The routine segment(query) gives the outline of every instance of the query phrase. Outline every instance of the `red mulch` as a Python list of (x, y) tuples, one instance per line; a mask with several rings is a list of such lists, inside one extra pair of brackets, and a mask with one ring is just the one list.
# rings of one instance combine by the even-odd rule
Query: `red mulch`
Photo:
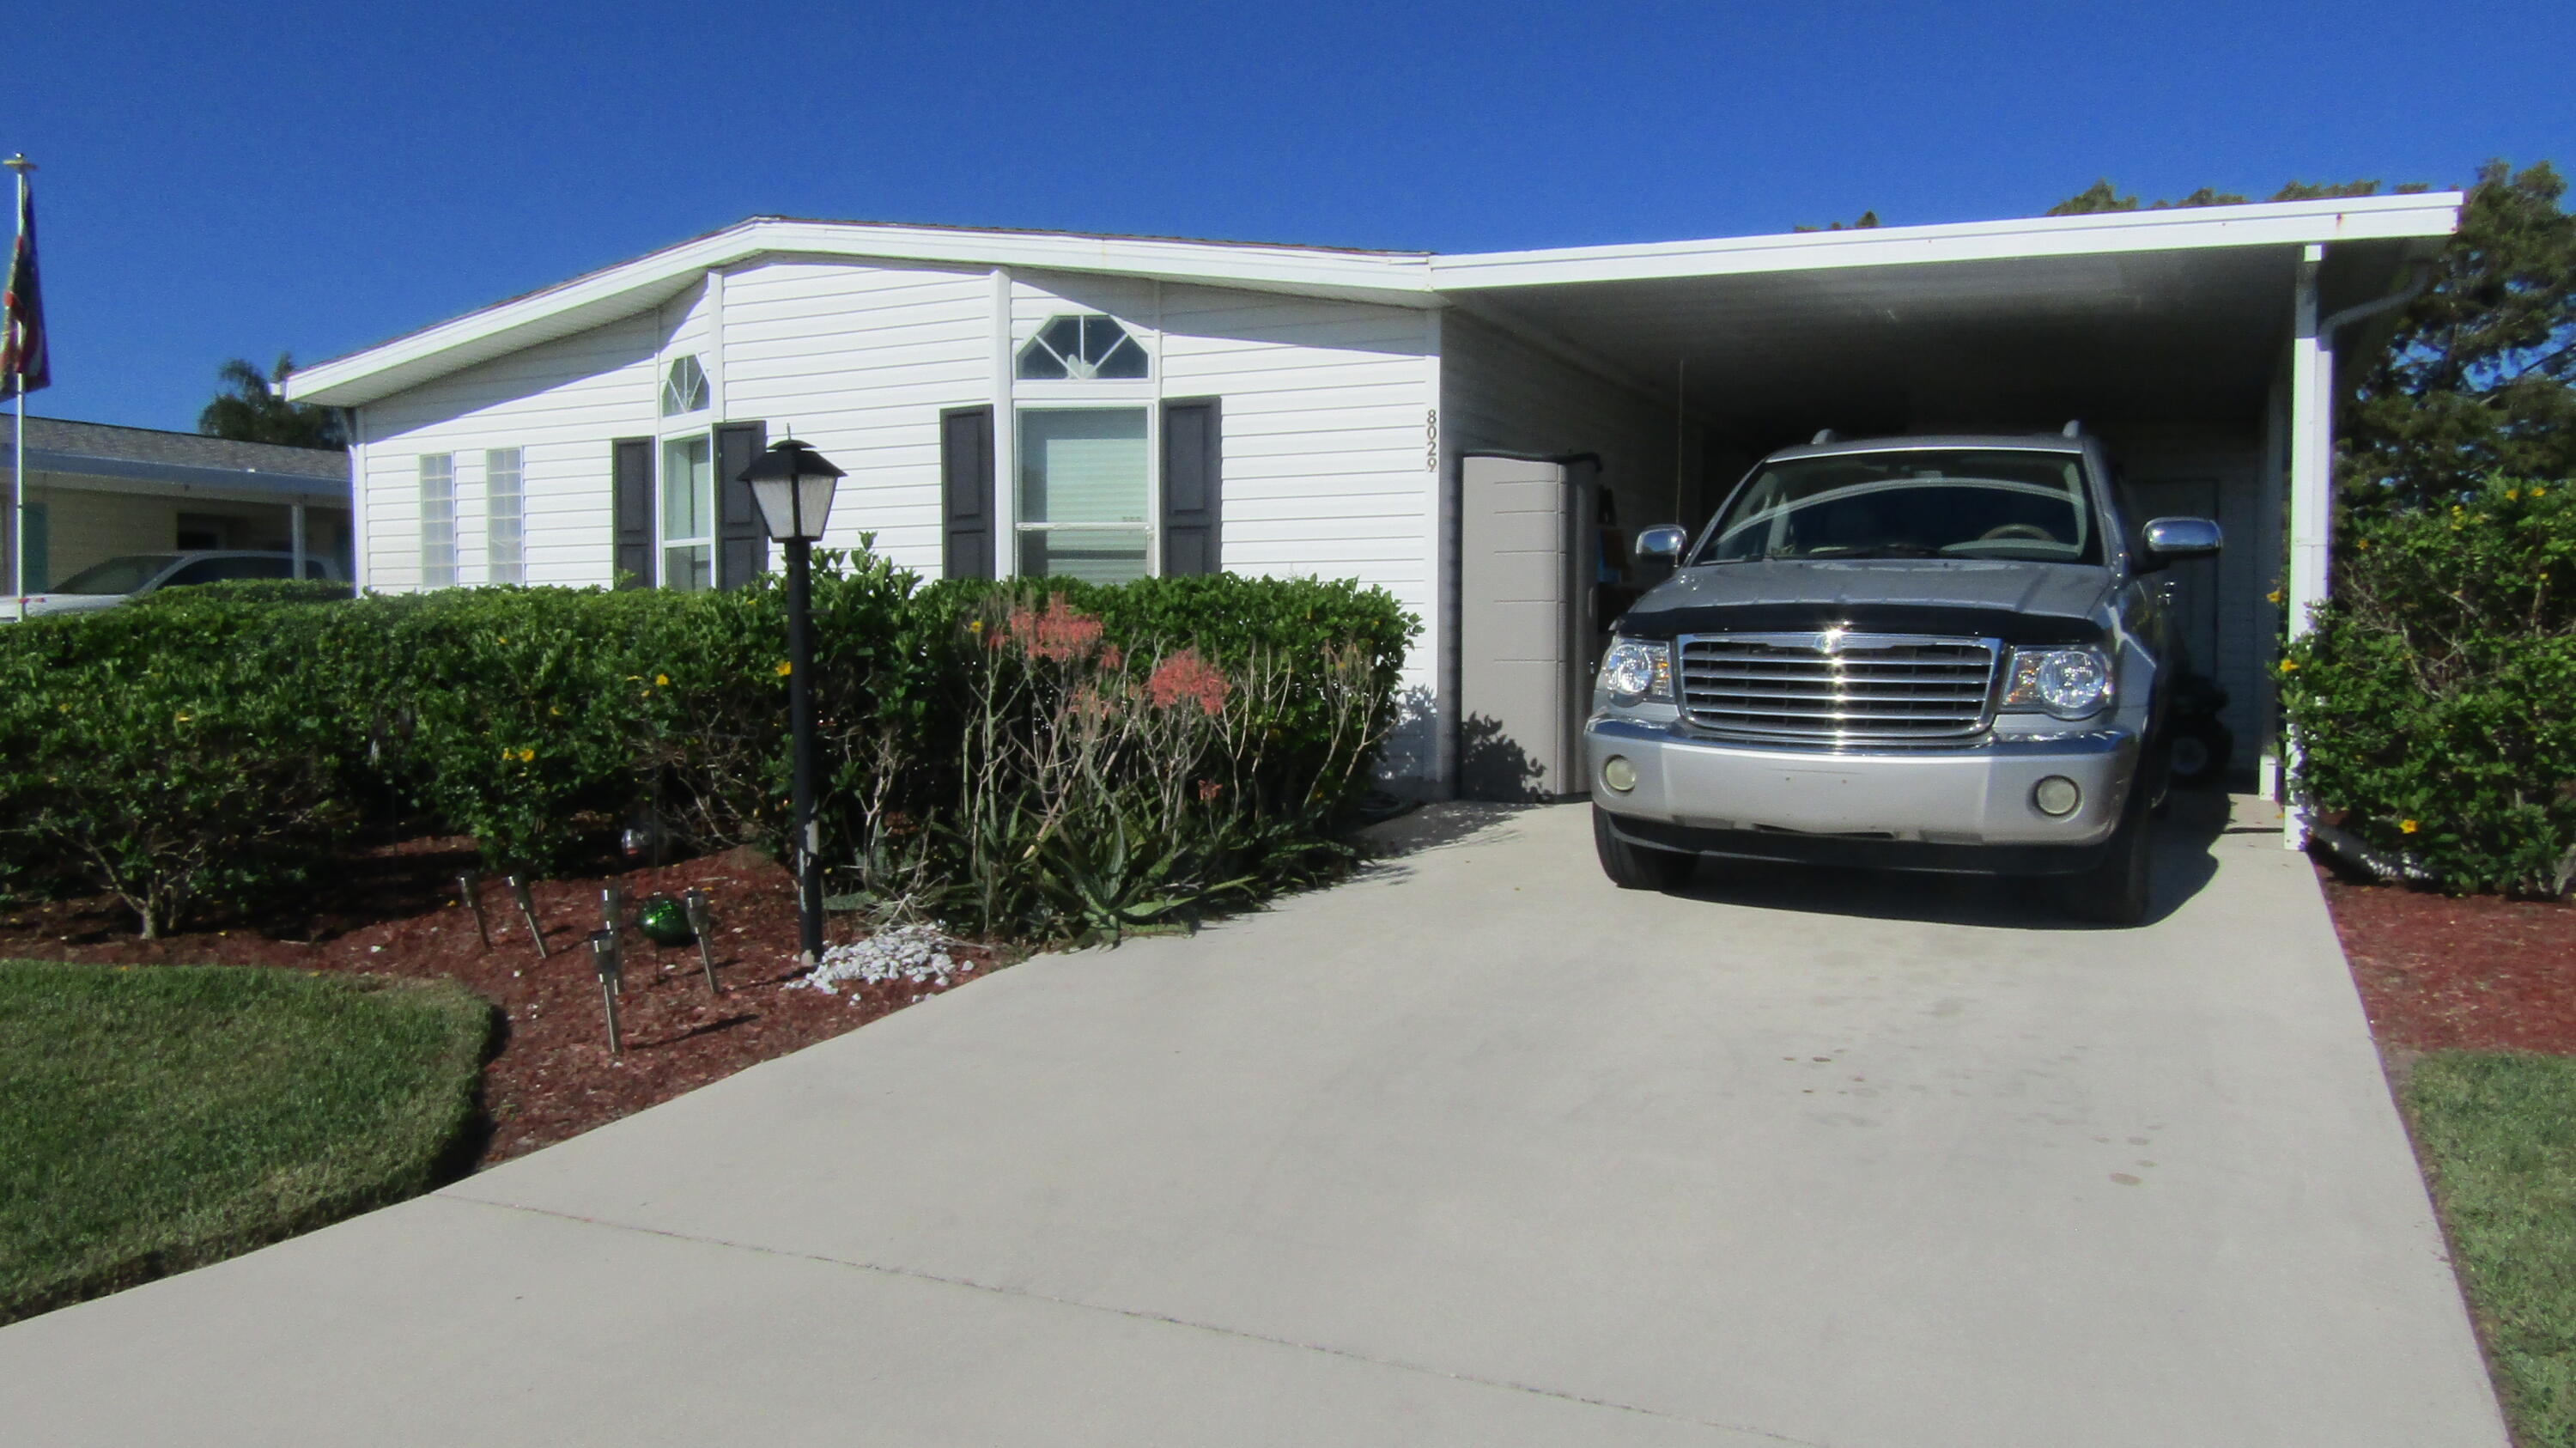
[[(747, 849), (655, 868), (603, 869), (588, 879), (534, 882), (530, 888), (551, 955), (538, 959), (505, 882), (486, 880), (481, 891), (494, 943), (485, 951), (457, 890), (456, 876), (476, 867), (469, 839), (394, 841), (354, 857), (343, 877), (317, 893), (313, 916), (289, 929), (230, 928), (146, 941), (134, 936), (132, 915), (105, 898), (23, 905), (0, 911), (0, 957), (96, 962), (249, 964), (458, 980), (500, 1008), (497, 1054), (484, 1072), (484, 1104), (490, 1132), (475, 1165), (491, 1165), (585, 1131), (758, 1063), (861, 1026), (942, 988), (893, 982), (823, 992), (800, 985), (792, 877), (776, 864)], [(710, 895), (720, 996), (709, 996), (696, 947), (659, 948), (627, 929), (619, 1009), (625, 1052), (615, 1059), (608, 1049), (598, 980), (585, 937), (601, 923), (601, 885), (614, 879), (630, 902), (698, 886)], [(951, 950), (978, 977), (1007, 959), (990, 947)], [(858, 936), (854, 917), (831, 916), (826, 936), (832, 944)]]
[(2576, 1056), (2576, 906), (2485, 897), (2454, 898), (2389, 886), (2350, 884), (2321, 869), (2327, 900), (2373, 1028), (2382, 1046), (2404, 1052), (2457, 1048), (2513, 1050)]

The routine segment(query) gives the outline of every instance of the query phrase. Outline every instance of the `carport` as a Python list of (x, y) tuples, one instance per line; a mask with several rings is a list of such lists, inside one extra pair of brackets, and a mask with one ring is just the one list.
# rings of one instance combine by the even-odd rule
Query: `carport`
[(1631, 522), (1702, 521), (1754, 459), (1829, 426), (1846, 434), (2053, 431), (2071, 419), (2107, 442), (2147, 514), (2211, 514), (2228, 530), (2223, 558), (2175, 570), (2192, 663), (2226, 688), (2243, 772), (2276, 736), (2271, 672), (2284, 611), (2295, 629), (2327, 588), (2335, 367), (2369, 356), (2458, 219), (2459, 192), (1434, 258), (1434, 287), (1456, 308), (1562, 360), (1657, 400), (1669, 432), (1578, 444), (1670, 461), (1669, 482), (1635, 466), (1606, 481)]

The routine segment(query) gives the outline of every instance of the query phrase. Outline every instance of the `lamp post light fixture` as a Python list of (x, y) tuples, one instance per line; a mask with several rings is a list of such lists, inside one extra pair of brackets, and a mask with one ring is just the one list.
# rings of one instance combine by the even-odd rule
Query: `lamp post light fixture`
[(773, 444), (741, 473), (739, 480), (750, 486), (769, 536), (787, 548), (788, 668), (792, 742), (792, 835), (799, 905), (801, 958), (809, 968), (818, 964), (823, 948), (823, 900), (816, 807), (816, 725), (812, 692), (813, 646), (811, 630), (811, 547), (822, 536), (842, 470), (792, 435)]

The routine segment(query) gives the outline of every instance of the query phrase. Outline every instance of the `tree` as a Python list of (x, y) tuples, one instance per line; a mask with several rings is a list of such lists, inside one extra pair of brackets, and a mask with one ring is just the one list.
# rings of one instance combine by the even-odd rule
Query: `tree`
[(2344, 397), (2337, 474), (2344, 504), (2361, 512), (2445, 505), (2489, 477), (2561, 480), (2576, 478), (2576, 218), (2561, 208), (2566, 183), (2547, 161), (2512, 174), (2502, 161), (2483, 166), (2463, 208), (2459, 228), (2436, 261), (2426, 294), (2402, 310), (2394, 334)]
[(294, 368), (290, 354), (281, 354), (271, 374), (264, 376), (248, 359), (231, 358), (217, 370), (223, 387), (199, 414), (198, 432), (226, 439), (335, 450), (347, 444), (336, 410), (323, 406), (290, 402), (276, 392), (272, 383), (282, 383)]
[(1867, 229), (1876, 229), (1882, 224), (1874, 209), (1864, 210), (1857, 219), (1848, 225), (1838, 220), (1822, 228), (1803, 224), (1793, 225), (1793, 233), (1809, 233), (1821, 230), (1832, 231)]
[[(2556, 480), (2576, 478), (2576, 218), (2561, 208), (2566, 183), (2548, 161), (2514, 173), (2501, 161), (2490, 161), (2468, 190), (2458, 230), (2438, 255), (2426, 293), (2401, 311), (2388, 344), (2351, 373), (2339, 399), (2337, 476), (2342, 507), (2364, 514), (2445, 505), (2492, 476)], [(2050, 208), (2049, 216), (2138, 210), (2141, 204), (2103, 180)], [(2288, 182), (2269, 199), (2283, 201), (2377, 195), (2380, 182), (2364, 179), (2341, 183)], [(2243, 203), (2246, 198), (2205, 188), (2179, 200), (2151, 202), (2150, 209)], [(2400, 195), (2430, 189), (2410, 182), (2390, 189)]]

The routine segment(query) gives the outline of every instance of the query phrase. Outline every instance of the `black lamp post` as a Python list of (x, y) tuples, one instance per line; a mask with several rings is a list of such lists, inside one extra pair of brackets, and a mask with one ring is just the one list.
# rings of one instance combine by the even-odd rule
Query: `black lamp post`
[(846, 474), (807, 445), (790, 437), (773, 444), (739, 476), (751, 488), (769, 535), (787, 549), (789, 702), (792, 732), (792, 827), (799, 906), (801, 956), (809, 967), (817, 963), (823, 950), (823, 901), (816, 802), (816, 725), (812, 692), (813, 646), (811, 631), (811, 547), (823, 534), (838, 480)]

